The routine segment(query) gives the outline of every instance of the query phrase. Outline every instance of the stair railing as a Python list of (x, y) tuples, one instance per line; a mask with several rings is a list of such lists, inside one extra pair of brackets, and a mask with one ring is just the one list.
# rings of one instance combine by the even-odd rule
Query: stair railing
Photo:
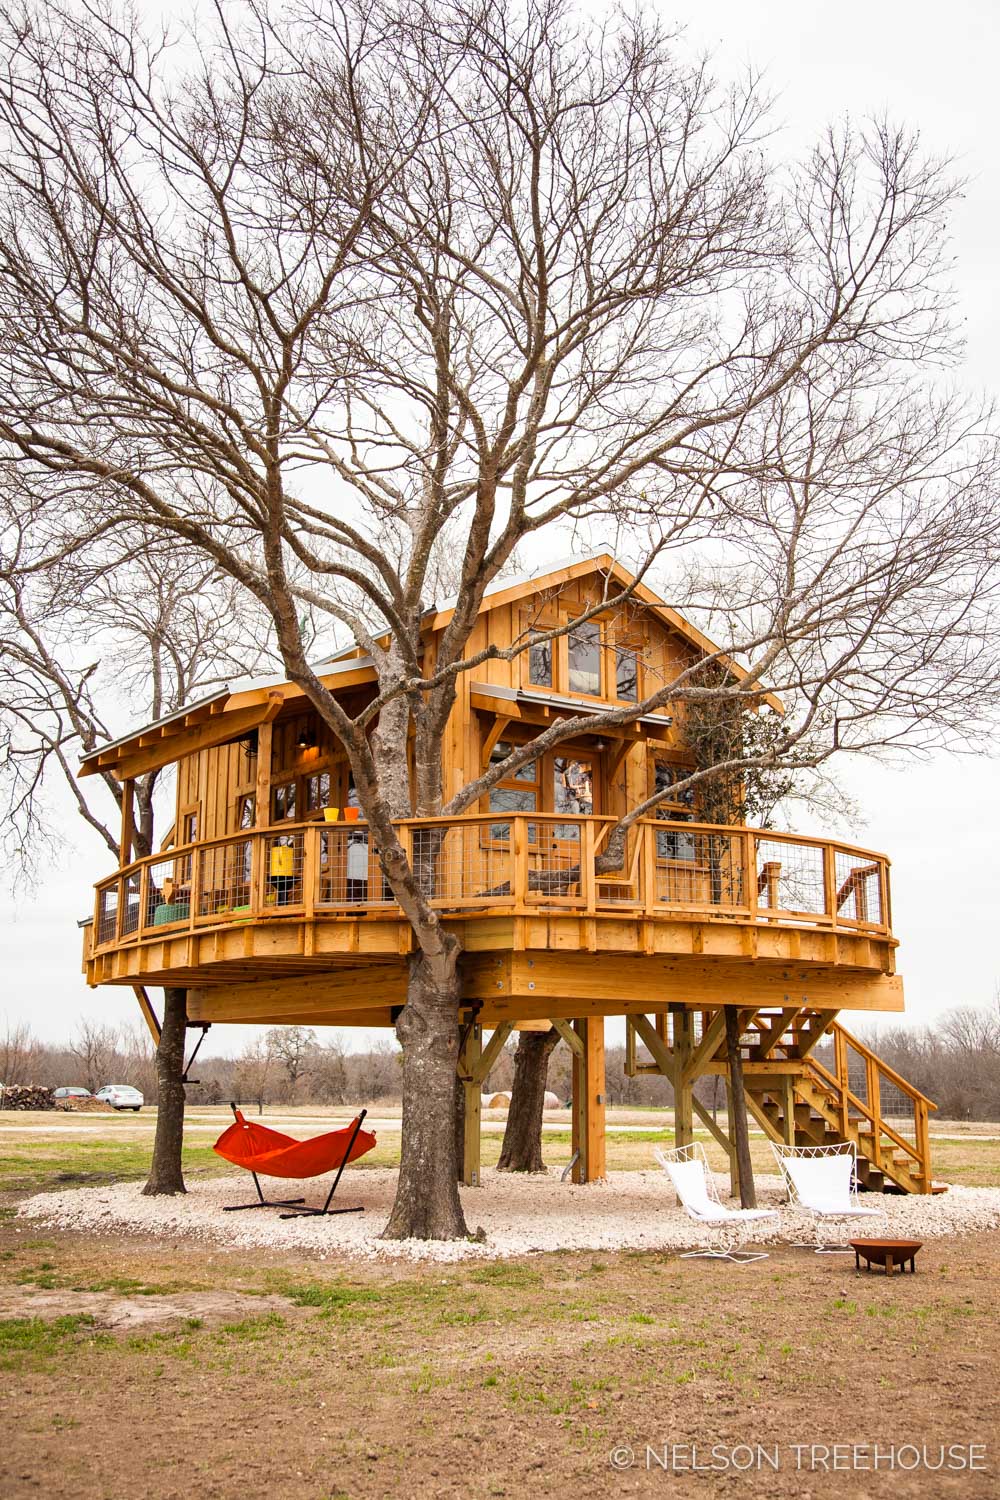
[[(859, 1133), (870, 1134), (872, 1139), (871, 1151), (863, 1148), (877, 1170), (887, 1171), (887, 1156), (882, 1137), (913, 1161), (912, 1171), (919, 1183), (922, 1194), (931, 1192), (929, 1133), (929, 1112), (938, 1107), (881, 1059), (867, 1046), (837, 1022), (829, 1029), (834, 1045), (834, 1073), (811, 1055), (804, 1060), (805, 1069), (814, 1073), (834, 1091), (840, 1132), (847, 1139), (853, 1122), (852, 1113), (869, 1122), (870, 1131), (858, 1125)], [(910, 1142), (889, 1124), (882, 1112), (882, 1083), (889, 1083), (912, 1102), (914, 1119), (914, 1140)], [(848, 1074), (848, 1047), (864, 1058), (867, 1100), (863, 1100), (851, 1089)]]

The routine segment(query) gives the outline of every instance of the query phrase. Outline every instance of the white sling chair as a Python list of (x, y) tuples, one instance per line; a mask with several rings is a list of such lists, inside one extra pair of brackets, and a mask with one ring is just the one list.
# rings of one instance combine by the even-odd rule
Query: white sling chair
[(759, 1221), (778, 1219), (776, 1210), (736, 1209), (722, 1204), (702, 1144), (696, 1143), (663, 1151), (655, 1147), (654, 1154), (668, 1176), (687, 1214), (706, 1231), (710, 1240), (709, 1248), (682, 1253), (681, 1258), (713, 1258), (729, 1260), (740, 1265), (768, 1257), (766, 1252), (741, 1253), (740, 1248), (750, 1235), (750, 1225)]
[(817, 1235), (811, 1245), (799, 1242), (803, 1248), (814, 1248), (817, 1253), (851, 1253), (847, 1244), (825, 1245), (820, 1232), (826, 1221), (839, 1222), (841, 1235), (846, 1235), (846, 1221), (885, 1216), (883, 1207), (860, 1205), (857, 1187), (856, 1148), (852, 1141), (823, 1146), (791, 1146), (770, 1142), (792, 1204), (812, 1215)]

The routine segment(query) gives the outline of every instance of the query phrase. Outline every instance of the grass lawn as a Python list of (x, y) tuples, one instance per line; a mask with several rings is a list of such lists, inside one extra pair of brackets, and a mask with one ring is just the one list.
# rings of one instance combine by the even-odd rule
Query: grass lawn
[[(546, 1254), (498, 1264), (365, 1265), (285, 1252), (233, 1250), (181, 1241), (61, 1233), (16, 1219), (15, 1202), (25, 1191), (143, 1175), (152, 1136), (122, 1119), (93, 1117), (83, 1133), (0, 1129), (0, 1382), (4, 1439), (0, 1449), (0, 1495), (9, 1500), (35, 1494), (187, 1500), (398, 1500), (411, 1494), (471, 1500), (632, 1495), (695, 1497), (916, 1497), (985, 1500), (998, 1494), (1000, 1235), (928, 1240), (914, 1277), (855, 1276), (852, 1260), (783, 1248), (746, 1269), (652, 1252)], [(998, 1181), (997, 1141), (956, 1137), (939, 1147), (935, 1172), (956, 1181)], [(653, 1137), (630, 1129), (608, 1137), (611, 1168), (648, 1164)], [(210, 1130), (189, 1140), (187, 1171), (215, 1171)], [(930, 1470), (942, 1443), (988, 1467)], [(909, 1444), (917, 1448), (918, 1468), (886, 1470), (885, 1452)], [(565, 1130), (548, 1141), (549, 1161), (569, 1159)], [(392, 1161), (399, 1135), (381, 1131), (379, 1162)], [(486, 1160), (496, 1159), (498, 1136), (484, 1138)], [(875, 1443), (883, 1454), (883, 1471), (870, 1472)]]

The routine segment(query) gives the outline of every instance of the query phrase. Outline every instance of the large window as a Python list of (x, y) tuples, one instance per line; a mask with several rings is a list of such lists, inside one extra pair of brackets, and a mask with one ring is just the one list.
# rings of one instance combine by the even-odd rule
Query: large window
[(306, 812), (316, 812), (331, 805), (331, 774), (328, 770), (312, 774), (305, 778), (305, 794)]
[(296, 818), (297, 790), (295, 779), (273, 786), (272, 791), (272, 823)]
[(600, 626), (592, 621), (579, 626), (568, 636), (568, 683), (570, 692), (597, 696), (601, 695), (601, 635)]
[(537, 633), (533, 632), (528, 655), (528, 678), (531, 685), (553, 688), (553, 640), (537, 640)]
[[(695, 802), (694, 790), (688, 787), (670, 796), (671, 790), (689, 774), (689, 768), (675, 765), (664, 758), (656, 757), (653, 764), (653, 792), (667, 794), (655, 810), (655, 815), (659, 820), (675, 825), (694, 822), (694, 814), (690, 809)], [(656, 849), (658, 858), (663, 860), (693, 862), (696, 858), (696, 840), (694, 834), (676, 826), (656, 833)]]

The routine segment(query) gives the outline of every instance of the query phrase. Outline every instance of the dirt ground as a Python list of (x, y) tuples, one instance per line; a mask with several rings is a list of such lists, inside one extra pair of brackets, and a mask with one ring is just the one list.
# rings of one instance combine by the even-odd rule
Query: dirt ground
[(959, 1497), (982, 1500), (999, 1494), (1000, 1234), (983, 1234), (928, 1241), (913, 1278), (856, 1275), (852, 1259), (785, 1248), (746, 1268), (663, 1253), (550, 1254), (476, 1266), (370, 1267), (266, 1251), (249, 1254), (130, 1238), (60, 1235), (15, 1219), (9, 1194), (0, 1223), (0, 1495), (183, 1500), (397, 1500), (401, 1497), (729, 1496), (744, 1497)]

